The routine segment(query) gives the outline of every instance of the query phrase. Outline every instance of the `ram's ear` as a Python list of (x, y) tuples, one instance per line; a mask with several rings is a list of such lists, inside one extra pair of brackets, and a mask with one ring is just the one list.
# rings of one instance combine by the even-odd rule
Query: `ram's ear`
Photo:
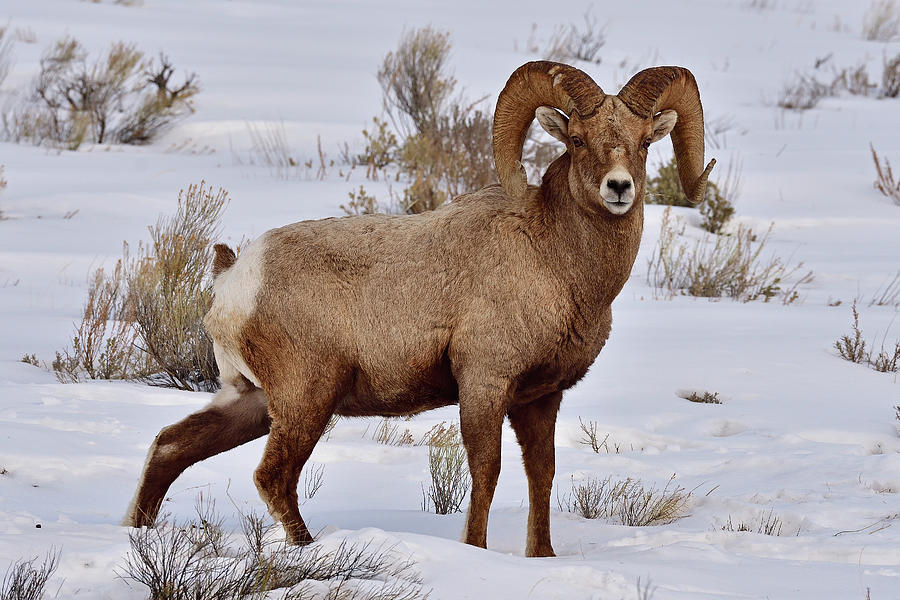
[(670, 133), (674, 128), (677, 121), (677, 113), (673, 110), (665, 110), (653, 117), (653, 130), (651, 136), (650, 143), (655, 143)]
[(552, 136), (567, 145), (569, 144), (568, 133), (568, 118), (553, 108), (546, 106), (540, 106), (535, 111), (535, 115), (539, 123), (544, 130)]

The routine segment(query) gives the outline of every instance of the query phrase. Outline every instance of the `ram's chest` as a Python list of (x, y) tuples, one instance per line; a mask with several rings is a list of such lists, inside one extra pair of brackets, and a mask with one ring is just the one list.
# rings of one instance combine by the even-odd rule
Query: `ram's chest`
[(534, 362), (516, 378), (512, 403), (526, 403), (544, 396), (570, 388), (585, 375), (605, 343), (611, 328), (611, 319), (608, 309), (595, 319), (588, 321), (579, 318), (577, 323), (570, 322), (566, 328), (548, 349), (541, 359)]

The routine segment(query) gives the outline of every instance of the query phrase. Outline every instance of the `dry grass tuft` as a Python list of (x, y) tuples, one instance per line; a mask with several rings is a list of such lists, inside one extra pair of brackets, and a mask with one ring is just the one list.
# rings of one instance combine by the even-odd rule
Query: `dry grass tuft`
[(774, 514), (774, 508), (765, 513), (760, 514), (755, 518), (749, 522), (742, 521), (736, 524), (733, 521), (730, 515), (727, 521), (721, 529), (728, 532), (751, 532), (771, 536), (782, 536), (783, 520)]
[(471, 484), (468, 468), (467, 457), (456, 423), (444, 429), (433, 431), (428, 440), (429, 471), (432, 480), (427, 490), (423, 487), (422, 511), (433, 510), (437, 514), (448, 514), (460, 511)]
[[(648, 282), (661, 292), (662, 297), (671, 298), (678, 294), (711, 298), (729, 297), (745, 303), (762, 297), (766, 302), (780, 295), (784, 304), (789, 304), (799, 300), (797, 286), (812, 281), (812, 271), (799, 278), (794, 277), (801, 267), (802, 263), (790, 268), (779, 258), (774, 256), (763, 262), (761, 257), (769, 232), (760, 239), (750, 230), (740, 225), (732, 234), (700, 238), (692, 243), (679, 241), (685, 230), (685, 224), (671, 218), (671, 207), (664, 211), (655, 254), (648, 260)], [(797, 279), (788, 287), (782, 287), (792, 278)]]
[(900, 308), (900, 271), (898, 271), (875, 291), (868, 305), (871, 306), (891, 306), (896, 308)]
[(572, 477), (572, 490), (563, 497), (556, 497), (560, 510), (574, 513), (589, 519), (605, 518), (626, 526), (645, 526), (666, 524), (687, 516), (686, 512), (689, 506), (691, 494), (680, 486), (673, 486), (674, 474), (662, 489), (658, 489), (654, 486), (645, 487), (641, 481), (629, 478), (614, 483), (611, 478), (602, 479), (590, 477), (581, 482), (577, 482)]
[(890, 42), (900, 37), (900, 10), (894, 0), (874, 0), (870, 5), (864, 16), (862, 27), (863, 38), (871, 41)]
[(26, 560), (17, 560), (7, 570), (0, 585), (0, 600), (42, 600), (45, 596), (47, 582), (57, 569), (59, 562), (59, 551), (51, 549), (39, 564), (37, 557)]
[(876, 169), (877, 177), (874, 183), (874, 187), (885, 196), (890, 199), (896, 204), (900, 205), (900, 180), (895, 181), (891, 166), (887, 158), (881, 159), (878, 155), (872, 144), (870, 144), (870, 148)]
[(9, 33), (9, 26), (4, 27), (0, 27), (0, 85), (1, 87), (10, 70), (12, 65), (12, 37)]
[(396, 446), (410, 446), (415, 444), (415, 440), (411, 432), (406, 428), (402, 426), (403, 420), (387, 418), (383, 418), (381, 422), (373, 434), (372, 439), (377, 442), (385, 445)]

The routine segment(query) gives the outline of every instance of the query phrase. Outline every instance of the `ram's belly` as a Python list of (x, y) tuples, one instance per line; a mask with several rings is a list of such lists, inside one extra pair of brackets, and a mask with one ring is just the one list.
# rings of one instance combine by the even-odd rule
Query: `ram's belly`
[(335, 413), (346, 416), (395, 416), (410, 415), (435, 408), (458, 403), (458, 390), (456, 382), (452, 375), (448, 359), (436, 362), (424, 369), (404, 368), (400, 362), (387, 372), (367, 372), (361, 369), (356, 373), (351, 390), (339, 403)]

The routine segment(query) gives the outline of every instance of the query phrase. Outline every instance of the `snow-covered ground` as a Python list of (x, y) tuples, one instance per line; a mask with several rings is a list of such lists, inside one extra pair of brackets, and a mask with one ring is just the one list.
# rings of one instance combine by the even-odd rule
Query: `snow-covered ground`
[[(493, 505), (486, 551), (458, 543), (464, 515), (439, 516), (420, 511), (422, 483), (427, 479), (427, 448), (383, 446), (370, 439), (376, 420), (343, 420), (311, 458), (324, 468), (324, 488), (302, 508), (311, 529), (332, 536), (389, 541), (414, 559), (433, 598), (636, 598), (636, 580), (652, 581), (656, 600), (712, 598), (859, 599), (900, 599), (900, 446), (893, 406), (900, 403), (899, 378), (839, 359), (832, 342), (850, 329), (850, 301), (859, 297), (862, 330), (870, 343), (900, 339), (897, 307), (868, 305), (873, 296), (900, 268), (900, 208), (874, 190), (869, 142), (900, 167), (900, 100), (841, 95), (803, 113), (785, 113), (773, 105), (784, 82), (831, 53), (827, 68), (867, 64), (871, 79), (880, 80), (882, 56), (900, 53), (900, 44), (864, 41), (859, 30), (868, 3), (837, 0), (644, 2), (596, 3), (591, 12), (606, 26), (601, 65), (581, 65), (610, 93), (638, 69), (655, 64), (687, 65), (699, 82), (708, 119), (733, 123), (711, 156), (743, 165), (737, 220), (761, 231), (774, 222), (768, 249), (816, 273), (795, 304), (655, 298), (644, 274), (658, 235), (662, 207), (649, 205), (642, 249), (631, 279), (614, 305), (614, 334), (588, 376), (564, 397), (557, 433), (557, 491), (567, 493), (572, 477), (634, 477), (661, 487), (675, 473), (676, 483), (693, 492), (689, 516), (668, 525), (634, 528), (553, 511), (552, 530), (557, 559), (524, 559), (527, 486), (513, 434), (505, 430), (502, 472)], [(346, 181), (334, 166), (322, 182), (307, 174), (285, 180), (238, 159), (251, 149), (247, 123), (282, 122), (301, 161), (315, 156), (317, 135), (331, 159), (342, 142), (361, 150), (361, 131), (382, 108), (375, 71), (404, 29), (430, 25), (452, 32), (454, 75), (470, 97), (497, 93), (514, 67), (536, 57), (525, 50), (533, 26), (545, 38), (559, 25), (580, 22), (588, 2), (553, 5), (533, 0), (493, 2), (145, 0), (137, 6), (64, 0), (0, 1), (1, 20), (34, 32), (37, 43), (15, 42), (13, 68), (0, 92), (7, 94), (32, 80), (41, 51), (66, 32), (96, 53), (123, 39), (152, 54), (165, 50), (178, 68), (196, 71), (203, 84), (194, 115), (148, 147), (88, 146), (71, 153), (0, 142), (8, 188), (0, 197), (0, 328), (0, 572), (17, 559), (61, 548), (61, 565), (49, 588), (61, 598), (144, 598), (144, 591), (117, 578), (113, 570), (127, 550), (127, 530), (118, 524), (133, 492), (147, 448), (159, 429), (208, 402), (209, 396), (118, 382), (59, 384), (53, 375), (18, 360), (31, 352), (45, 360), (71, 342), (72, 323), (79, 318), (89, 273), (119, 257), (122, 243), (147, 239), (146, 226), (174, 210), (178, 190), (202, 179), (229, 190), (232, 200), (224, 217), (224, 236), (232, 242), (296, 220), (338, 215), (349, 191), (360, 186), (384, 196), (387, 184), (366, 181), (359, 168)], [(263, 508), (250, 477), (263, 448), (259, 441), (191, 467), (172, 487), (165, 509), (180, 519), (190, 517), (199, 490), (216, 499), (219, 507)], [(596, 453), (580, 443), (579, 419), (598, 422), (598, 432), (621, 451)], [(782, 521), (781, 536), (722, 530), (727, 521), (757, 523), (772, 513)], [(407, 425), (417, 434), (456, 415), (451, 407), (419, 416)], [(679, 397), (684, 390), (716, 390), (724, 404), (693, 404)]]

